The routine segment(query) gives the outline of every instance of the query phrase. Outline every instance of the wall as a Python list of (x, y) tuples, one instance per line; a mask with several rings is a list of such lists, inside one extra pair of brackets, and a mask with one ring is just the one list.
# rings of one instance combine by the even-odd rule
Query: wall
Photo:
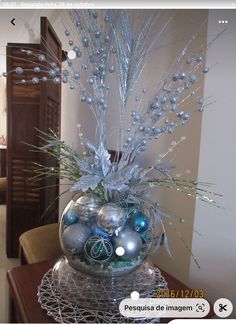
[[(235, 83), (236, 67), (235, 61), (236, 45), (236, 10), (209, 10), (208, 33), (208, 40), (222, 30), (222, 25), (218, 24), (218, 20), (228, 20), (227, 30), (213, 45), (208, 51), (207, 59), (207, 63), (210, 67), (218, 63), (212, 70), (207, 77), (205, 83), (204, 92), (205, 96), (213, 95), (214, 100), (216, 100), (215, 104), (203, 113), (200, 158), (198, 176), (200, 180), (216, 184), (212, 188), (213, 192), (223, 193), (223, 199), (217, 199), (225, 209), (220, 209), (205, 206), (201, 203), (197, 203), (194, 221), (194, 227), (203, 234), (200, 237), (194, 233), (192, 247), (194, 251), (199, 257), (201, 268), (200, 272), (191, 261), (189, 284), (193, 287), (207, 289), (207, 296), (212, 302), (221, 297), (229, 298), (236, 306), (236, 258), (235, 249), (236, 241), (235, 230), (236, 226), (235, 207), (235, 183), (236, 179), (235, 174), (236, 156), (235, 152), (236, 136)], [(236, 314), (235, 308), (233, 317), (235, 318)]]
[[(195, 204), (195, 200), (192, 198), (175, 190), (165, 189), (160, 189), (157, 193), (156, 199), (160, 202), (160, 209), (168, 214), (172, 216), (172, 226), (166, 226), (168, 236), (169, 244), (173, 257), (169, 255), (164, 247), (161, 247), (152, 258), (153, 262), (186, 284), (188, 279), (191, 256), (188, 249), (191, 250)], [(191, 173), (183, 175), (182, 179), (197, 179), (197, 175), (199, 152), (201, 124), (202, 115), (199, 113), (193, 113), (190, 121), (184, 127), (180, 127), (174, 132), (172, 136), (165, 136), (164, 141), (156, 143), (152, 150), (149, 154), (148, 158), (154, 157), (155, 152), (165, 152), (172, 140), (178, 140), (181, 136), (185, 136), (186, 140), (179, 145), (173, 153), (167, 157), (174, 158), (174, 165), (177, 167), (174, 173), (185, 173), (187, 170)], [(196, 38), (191, 44), (186, 57), (197, 54), (202, 44), (205, 48), (206, 41), (207, 23), (202, 23), (207, 21), (207, 10), (177, 10), (171, 25), (171, 29), (169, 32), (171, 36), (171, 47), (166, 49), (166, 53), (170, 52), (170, 63), (174, 61), (179, 53), (195, 34)], [(199, 96), (203, 96), (203, 74), (198, 75)], [(195, 104), (189, 104), (187, 110), (191, 111), (196, 110)], [(164, 51), (159, 61), (163, 62), (163, 58), (166, 54)], [(179, 222), (180, 219), (184, 219), (184, 223)], [(181, 64), (177, 64), (177, 71)], [(168, 65), (164, 65), (164, 69), (167, 69)], [(178, 236), (179, 232), (183, 239)]]

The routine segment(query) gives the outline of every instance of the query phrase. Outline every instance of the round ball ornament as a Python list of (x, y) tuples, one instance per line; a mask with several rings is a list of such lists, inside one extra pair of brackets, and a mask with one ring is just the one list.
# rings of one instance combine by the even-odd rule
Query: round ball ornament
[(75, 203), (74, 208), (76, 211), (80, 220), (85, 222), (89, 220), (91, 217), (96, 216), (97, 216), (98, 213), (101, 205), (101, 200), (97, 195), (93, 194), (90, 194), (82, 196), (81, 197), (77, 199)]
[(64, 225), (68, 226), (74, 224), (78, 222), (78, 219), (77, 214), (73, 209), (71, 210), (70, 210), (64, 215), (63, 219)]
[(113, 247), (109, 239), (107, 238), (102, 237), (104, 236), (94, 235), (96, 236), (91, 236), (86, 242), (84, 246), (85, 255), (88, 261), (91, 263), (95, 262), (96, 263), (104, 263), (110, 259), (112, 257), (113, 253)]
[(149, 220), (147, 216), (143, 213), (139, 211), (138, 213), (135, 213), (130, 217), (128, 222), (131, 228), (137, 232), (140, 233), (145, 232), (149, 227)]
[(117, 231), (121, 230), (125, 223), (126, 219), (126, 215), (125, 210), (121, 207), (113, 203), (107, 203), (102, 206), (97, 216), (97, 222), (99, 227), (106, 232), (108, 232), (111, 236), (117, 229)]
[(120, 247), (124, 248), (124, 253), (120, 258), (123, 260), (130, 260), (134, 259), (138, 257), (142, 249), (142, 240), (140, 236), (134, 231), (131, 229), (127, 228), (123, 230), (122, 230), (114, 239), (113, 245), (115, 250)]
[(84, 245), (87, 240), (91, 234), (91, 230), (86, 226), (80, 223), (76, 223), (67, 227), (63, 232), (61, 238), (62, 247), (66, 254), (69, 252), (71, 254), (78, 254), (82, 252), (84, 247)]

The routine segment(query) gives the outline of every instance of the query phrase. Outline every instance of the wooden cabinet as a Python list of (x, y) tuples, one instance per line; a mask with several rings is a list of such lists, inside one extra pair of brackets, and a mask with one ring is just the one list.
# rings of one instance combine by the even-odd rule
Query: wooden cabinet
[[(58, 217), (58, 202), (53, 203), (47, 215), (47, 219), (40, 217), (46, 208), (53, 202), (58, 195), (59, 189), (57, 180), (50, 178), (44, 181), (33, 183), (29, 181), (30, 174), (26, 171), (33, 171), (36, 167), (35, 162), (39, 162), (45, 164), (54, 163), (37, 153), (33, 152), (25, 143), (29, 143), (35, 145), (39, 145), (39, 141), (35, 128), (46, 131), (51, 128), (59, 134), (60, 128), (60, 124), (61, 86), (50, 82), (36, 84), (28, 83), (25, 85), (18, 82), (23, 78), (22, 74), (10, 73), (7, 79), (7, 173), (8, 177), (7, 194), (7, 240), (6, 244), (8, 257), (17, 257), (19, 248), (18, 243), (19, 236), (27, 230), (44, 224), (56, 222)], [(41, 44), (27, 44), (11, 43), (7, 45), (7, 71), (13, 71), (17, 66), (21, 66), (28, 73), (23, 77), (28, 80), (35, 76), (35, 72), (29, 71), (39, 63), (37, 59), (38, 54), (43, 52), (49, 60), (53, 56), (60, 64), (62, 51), (61, 44), (54, 31), (47, 19), (43, 17), (41, 19)], [(22, 49), (30, 49), (33, 54), (28, 59)], [(41, 191), (41, 187), (49, 187)], [(50, 185), (56, 185), (54, 188)]]
[[(0, 148), (0, 177), (6, 177), (6, 148)], [(0, 204), (5, 204), (6, 202), (6, 193), (4, 192), (0, 192)]]

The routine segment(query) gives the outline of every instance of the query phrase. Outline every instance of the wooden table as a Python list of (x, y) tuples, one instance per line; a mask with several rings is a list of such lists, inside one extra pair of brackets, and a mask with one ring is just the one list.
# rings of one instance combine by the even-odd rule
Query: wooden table
[[(53, 323), (55, 322), (52, 317), (49, 317), (46, 313), (46, 311), (41, 309), (40, 305), (37, 299), (37, 290), (43, 276), (54, 264), (56, 260), (52, 260), (28, 265), (21, 266), (14, 268), (7, 273), (7, 278), (9, 283), (10, 291), (10, 323), (14, 322), (31, 323)], [(161, 271), (168, 284), (169, 289), (178, 290), (189, 290), (189, 288), (182, 283), (177, 280), (167, 273), (163, 271)], [(213, 314), (212, 308), (211, 311), (206, 318), (211, 318)], [(160, 322), (168, 322), (172, 319), (167, 319), (163, 318)]]

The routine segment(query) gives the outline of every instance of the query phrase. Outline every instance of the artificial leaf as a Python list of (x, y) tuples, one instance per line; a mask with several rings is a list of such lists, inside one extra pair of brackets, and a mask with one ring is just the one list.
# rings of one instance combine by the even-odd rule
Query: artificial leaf
[(89, 140), (85, 139), (84, 138), (83, 143), (84, 147), (86, 151), (93, 154), (97, 154), (98, 153), (97, 151), (97, 147), (96, 149), (95, 145), (92, 144)]
[(101, 177), (94, 175), (85, 175), (81, 177), (78, 182), (77, 182), (71, 187), (70, 191), (75, 191), (80, 190), (84, 192), (90, 189), (94, 190), (101, 180)]
[(97, 151), (95, 158), (98, 162), (99, 160), (102, 170), (103, 176), (105, 177), (108, 173), (109, 172), (111, 167), (110, 156), (109, 152), (106, 150), (103, 144), (104, 143), (101, 143)]

